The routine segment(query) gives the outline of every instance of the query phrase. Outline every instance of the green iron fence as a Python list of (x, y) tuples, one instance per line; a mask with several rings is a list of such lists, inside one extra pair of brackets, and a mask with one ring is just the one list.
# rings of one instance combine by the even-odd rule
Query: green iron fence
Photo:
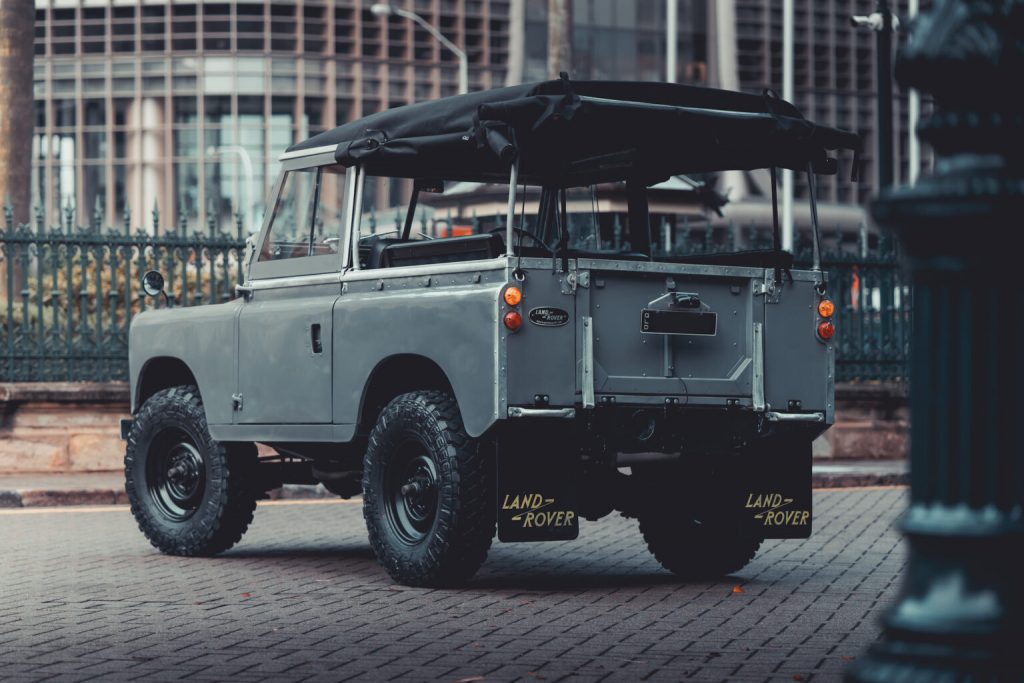
[[(143, 296), (139, 284), (141, 273), (156, 268), (165, 274), (167, 292), (175, 305), (192, 306), (226, 301), (235, 296), (234, 287), (241, 279), (245, 244), (242, 218), (236, 215), (234, 235), (219, 232), (215, 218), (202, 230), (190, 230), (185, 223), (162, 229), (154, 209), (155, 234), (129, 231), (130, 217), (126, 215), (122, 229), (102, 229), (96, 217), (88, 227), (76, 227), (73, 211), (67, 210), (61, 225), (46, 228), (38, 215), (33, 225), (15, 226), (7, 209), (0, 239), (0, 381), (98, 381), (127, 379), (128, 330), (132, 317), (149, 307), (162, 307), (162, 301)], [(837, 381), (902, 381), (906, 378), (912, 292), (900, 269), (897, 249), (890, 240), (836, 231), (824, 234), (822, 263), (829, 276), (829, 291), (836, 303)], [(655, 216), (654, 221), (659, 253), (679, 255), (771, 246), (769, 228), (726, 226), (708, 230), (704, 224)], [(503, 217), (457, 218), (435, 214), (434, 225), (469, 225), (476, 232), (502, 225)], [(615, 247), (623, 232), (614, 226), (605, 239), (590, 234), (588, 247)], [(392, 231), (390, 216), (380, 221), (371, 213), (368, 232)], [(810, 244), (799, 244), (796, 263), (804, 268), (810, 263)], [(394, 214), (395, 229), (401, 227), (402, 215)], [(435, 230), (423, 219), (421, 228)], [(670, 247), (663, 236), (672, 234)]]
[(0, 237), (0, 257), (3, 261), (0, 302), (0, 381), (99, 381), (127, 379), (128, 330), (133, 317), (149, 307), (162, 307), (163, 301), (145, 297), (140, 288), (140, 274), (156, 268), (165, 274), (167, 290), (174, 304), (189, 306), (227, 301), (234, 296), (234, 286), (240, 279), (245, 246), (240, 218), (236, 220), (237, 235), (220, 234), (212, 221), (205, 232), (188, 232), (184, 223), (165, 230), (159, 227), (159, 216), (154, 209), (155, 234), (129, 231), (130, 217), (126, 215), (123, 230), (102, 230), (97, 219), (85, 228), (76, 227), (72, 211), (65, 211), (63, 224), (46, 229), (39, 214), (34, 225), (14, 225), (8, 208)]

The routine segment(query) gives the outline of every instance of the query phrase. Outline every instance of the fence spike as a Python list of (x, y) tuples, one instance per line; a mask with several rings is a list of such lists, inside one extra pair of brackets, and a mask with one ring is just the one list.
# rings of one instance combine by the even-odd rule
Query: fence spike
[(159, 220), (160, 216), (157, 202), (155, 199), (152, 211), (153, 229), (153, 234), (158, 236), (159, 232)]
[(70, 195), (66, 201), (63, 212), (65, 224), (65, 231), (70, 234), (74, 230), (75, 216), (75, 211)]
[[(241, 241), (243, 238), (244, 224), (244, 215), (240, 210), (235, 212), (236, 226), (236, 232), (238, 240)], [(318, 218), (318, 227), (322, 227), (322, 221)]]
[(207, 221), (207, 226), (208, 232), (211, 237), (214, 235), (217, 222), (217, 218), (214, 211), (215, 209), (213, 200), (212, 198), (208, 200)]
[(11, 202), (11, 198), (8, 193), (5, 198), (3, 211), (4, 215), (5, 231), (8, 233), (13, 233), (13, 210)]
[(34, 208), (34, 215), (37, 233), (37, 234), (42, 235), (45, 231), (45, 218), (43, 209), (41, 204), (36, 204)]
[(103, 219), (103, 213), (101, 199), (99, 194), (97, 194), (94, 199), (94, 204), (92, 217), (93, 229), (97, 233), (101, 232)]
[(131, 233), (130, 222), (131, 224), (131, 212), (129, 203), (126, 201), (124, 206), (123, 213), (123, 221), (124, 231), (126, 235)]
[(183, 237), (187, 231), (187, 222), (188, 218), (187, 214), (187, 210), (184, 198), (179, 198), (178, 211), (177, 232)]

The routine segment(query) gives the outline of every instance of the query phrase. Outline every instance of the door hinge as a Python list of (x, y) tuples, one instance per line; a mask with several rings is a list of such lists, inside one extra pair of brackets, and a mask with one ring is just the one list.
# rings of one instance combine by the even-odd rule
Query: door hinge
[(243, 407), (243, 395), (240, 393), (236, 393), (232, 395), (232, 405), (234, 411), (242, 411)]

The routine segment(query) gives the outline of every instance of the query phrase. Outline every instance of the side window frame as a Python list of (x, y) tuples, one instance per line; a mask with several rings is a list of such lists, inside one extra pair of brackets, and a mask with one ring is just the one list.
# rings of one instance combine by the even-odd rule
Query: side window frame
[(347, 203), (349, 196), (349, 185), (352, 181), (353, 169), (346, 169), (343, 217), (336, 234), (333, 233), (327, 236), (339, 238), (339, 248), (336, 253), (302, 257), (272, 261), (259, 261), (259, 255), (265, 242), (269, 237), (276, 207), (284, 187), (284, 180), (291, 171), (315, 170), (320, 171), (323, 167), (335, 165), (333, 153), (329, 153), (284, 160), (273, 188), (271, 195), (256, 242), (256, 247), (250, 257), (247, 276), (249, 280), (268, 280), (298, 276), (340, 273), (345, 265), (348, 239), (350, 232), (351, 208)]

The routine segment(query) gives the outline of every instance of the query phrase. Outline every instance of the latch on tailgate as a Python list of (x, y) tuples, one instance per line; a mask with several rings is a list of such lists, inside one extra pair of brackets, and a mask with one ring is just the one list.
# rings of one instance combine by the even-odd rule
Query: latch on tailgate
[(776, 282), (774, 276), (774, 271), (766, 268), (763, 282), (754, 282), (753, 287), (753, 292), (754, 296), (765, 296), (766, 303), (771, 304), (777, 304), (781, 301), (782, 283)]
[(577, 287), (589, 288), (590, 284), (590, 271), (577, 271), (573, 270), (565, 274), (560, 280), (560, 285), (561, 293), (565, 295), (574, 295), (576, 291)]

